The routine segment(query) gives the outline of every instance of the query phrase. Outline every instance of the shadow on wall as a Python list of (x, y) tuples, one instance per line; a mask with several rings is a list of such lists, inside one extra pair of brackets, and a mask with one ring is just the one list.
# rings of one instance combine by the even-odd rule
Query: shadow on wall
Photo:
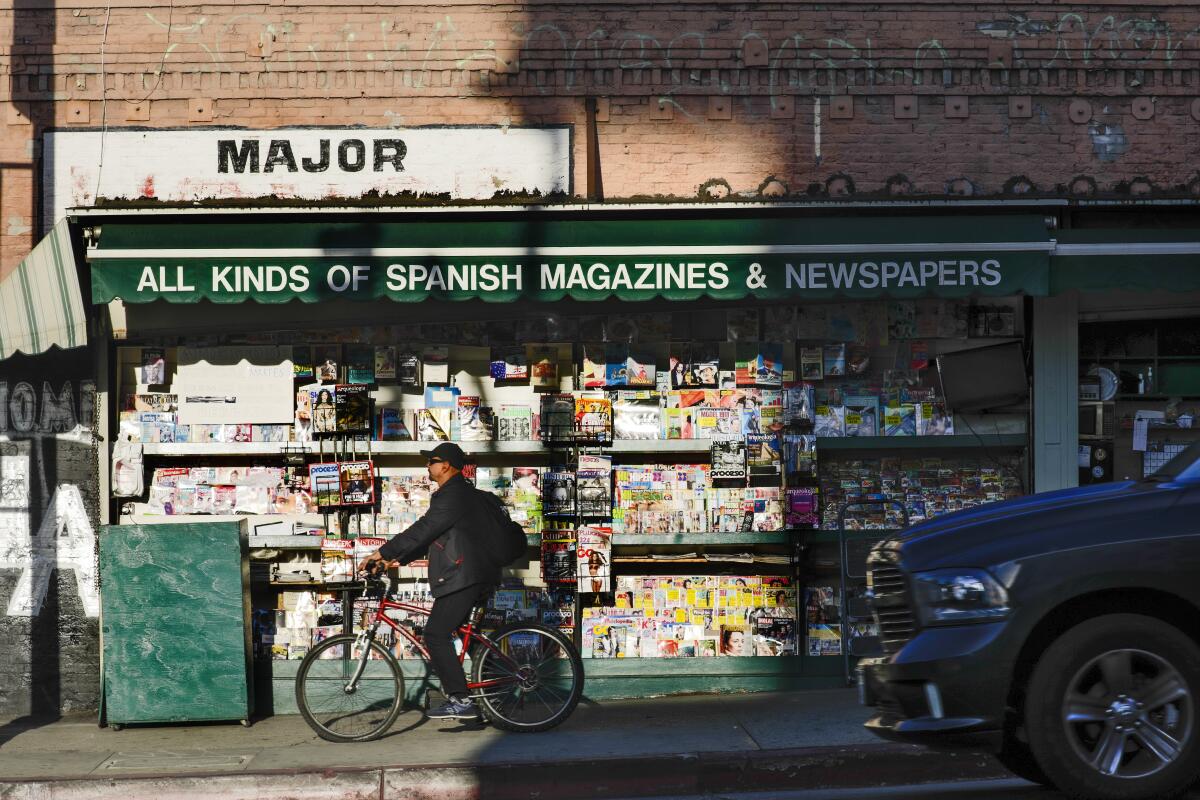
[(99, 608), (96, 534), (100, 499), (93, 417), (95, 385), (91, 377), (64, 379), (68, 375), (88, 375), (92, 356), (86, 348), (31, 357), (19, 355), (0, 363), (0, 603), (4, 613), (0, 620), (0, 715), (52, 718), (68, 711), (99, 707)]

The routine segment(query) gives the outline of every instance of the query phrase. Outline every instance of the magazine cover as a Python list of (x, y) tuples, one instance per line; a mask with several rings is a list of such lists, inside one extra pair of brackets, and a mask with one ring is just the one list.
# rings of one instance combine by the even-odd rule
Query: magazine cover
[(339, 379), (339, 364), (341, 359), (340, 344), (322, 344), (313, 346), (312, 351), (313, 365), (317, 381), (324, 383), (337, 383)]
[(314, 380), (314, 375), (312, 353), (312, 347), (305, 345), (292, 345), (293, 378), (301, 380)]
[(691, 358), (691, 344), (686, 342), (670, 342), (668, 348), (668, 383), (667, 388), (671, 390), (677, 390), (686, 387), (686, 374)]
[(531, 384), (534, 389), (550, 389), (557, 390), (559, 386), (558, 365), (558, 355), (557, 348), (549, 346), (535, 346), (530, 349), (529, 364), (529, 369), (531, 377)]
[(369, 461), (340, 462), (338, 466), (340, 479), (341, 503), (345, 505), (373, 505), (375, 500), (373, 463)]
[(510, 405), (501, 405), (497, 421), (498, 431), (498, 440), (503, 441), (528, 441), (532, 439), (532, 411), (528, 406)]
[(798, 338), (797, 321), (797, 309), (793, 306), (771, 306), (763, 309), (763, 326), (765, 334), (773, 337), (778, 341), (791, 341)]
[(612, 529), (608, 527), (582, 526), (577, 531), (577, 564), (576, 569), (579, 580), (579, 591), (596, 593), (611, 591), (611, 549)]
[(345, 348), (345, 356), (347, 367), (347, 382), (353, 384), (373, 384), (375, 380), (375, 348), (369, 345), (349, 344)]
[(335, 406), (336, 410), (336, 430), (341, 433), (348, 433), (369, 432), (371, 428), (369, 389), (365, 384), (341, 384), (336, 386)]
[(782, 386), (783, 370), (783, 344), (776, 342), (765, 342), (760, 344), (756, 367), (756, 385), (761, 387), (778, 388)]
[(399, 352), (397, 363), (397, 377), (401, 386), (421, 386), (421, 361), (419, 355), (410, 351)]
[(598, 394), (594, 396), (581, 394), (573, 399), (574, 405), (574, 437), (580, 441), (597, 442), (611, 442), (612, 434), (613, 414), (612, 401), (607, 397)]
[(736, 387), (752, 387), (757, 385), (757, 370), (760, 357), (760, 347), (758, 341), (736, 341), (735, 346), (735, 361), (734, 365), (735, 383)]
[(746, 465), (747, 446), (745, 441), (738, 439), (713, 441), (710, 448), (711, 464), (710, 475), (715, 479), (737, 479), (744, 480), (747, 474)]
[(813, 388), (811, 384), (800, 382), (792, 382), (783, 386), (783, 424), (787, 427), (811, 425), (814, 420), (813, 402), (814, 398)]
[(745, 436), (746, 460), (749, 476), (764, 476), (779, 475), (781, 470), (781, 442), (778, 434), (756, 434), (752, 433)]
[(910, 340), (916, 338), (916, 303), (912, 301), (901, 301), (893, 300), (888, 303), (888, 334), (890, 340)]
[(616, 392), (612, 405), (614, 438), (625, 440), (650, 440), (659, 438), (661, 423), (660, 394), (648, 392)]
[(543, 495), (542, 510), (544, 515), (572, 515), (576, 512), (575, 503), (576, 482), (574, 473), (562, 471), (552, 471), (545, 474), (542, 479)]
[(825, 345), (822, 349), (823, 359), (822, 363), (824, 378), (846, 376), (846, 348), (844, 343)]
[(845, 410), (843, 406), (835, 406), (823, 405), (816, 407), (815, 414), (814, 434), (818, 437), (841, 437), (845, 435)]
[(754, 656), (752, 634), (742, 625), (721, 625), (720, 630), (720, 656), (731, 657)]
[(783, 454), (785, 474), (792, 480), (798, 480), (816, 475), (816, 435), (789, 434), (784, 434), (783, 443)]
[(569, 442), (574, 440), (576, 427), (576, 398), (569, 393), (542, 394), (540, 413), (540, 437), (544, 442)]
[(611, 473), (600, 469), (579, 467), (576, 472), (579, 513), (584, 516), (593, 517), (607, 517), (611, 515), (611, 494), (610, 489)]
[(928, 342), (921, 340), (914, 340), (909, 344), (910, 349), (909, 368), (915, 370), (919, 370), (927, 368), (930, 364), (930, 351)]
[(696, 430), (696, 438), (718, 440), (733, 438), (740, 435), (742, 422), (740, 414), (733, 409), (727, 408), (717, 408), (701, 407), (697, 409)]
[(166, 374), (165, 351), (160, 348), (142, 348), (140, 365), (138, 371), (138, 383), (153, 385), (166, 383)]
[(927, 436), (954, 435), (955, 431), (952, 416), (947, 413), (944, 403), (937, 402), (933, 403), (921, 403), (916, 405), (916, 435)]
[(327, 507), (340, 505), (341, 499), (340, 473), (336, 463), (330, 464), (309, 464), (310, 493), (317, 507)]
[(518, 345), (493, 347), (491, 351), (490, 372), (491, 377), (497, 381), (523, 381), (529, 378), (529, 364), (525, 347)]
[(790, 529), (799, 528), (805, 529), (816, 528), (819, 523), (816, 488), (812, 487), (790, 487), (785, 489), (785, 526)]
[(688, 388), (716, 388), (718, 384), (719, 372), (719, 346), (717, 342), (692, 342), (690, 350), (690, 360), (684, 375), (684, 386)]
[(477, 396), (462, 396), (457, 397), (458, 440), (466, 442), (491, 441), (493, 437), (493, 432), (490, 424), (484, 417), (481, 406), (481, 398)]
[(800, 351), (800, 372), (802, 380), (807, 381), (822, 380), (824, 376), (823, 367), (824, 363), (822, 347), (802, 347)]
[(381, 408), (379, 412), (379, 423), (378, 438), (382, 441), (410, 441), (413, 437), (405, 421), (405, 413), (399, 408)]
[(848, 376), (860, 377), (864, 375), (868, 372), (870, 366), (871, 360), (870, 350), (865, 345), (855, 344), (847, 347), (846, 364), (846, 368)]
[(624, 386), (628, 384), (629, 344), (617, 342), (610, 342), (605, 345), (605, 356), (606, 386)]
[(376, 346), (374, 350), (374, 376), (377, 381), (397, 379), (397, 350), (395, 346)]
[(916, 417), (915, 408), (912, 404), (888, 405), (884, 411), (884, 436), (911, 436), (916, 435)]
[(814, 656), (841, 655), (840, 607), (838, 598), (833, 586), (810, 586), (805, 588), (805, 614), (807, 655)]
[(586, 343), (582, 345), (582, 365), (580, 377), (580, 387), (584, 389), (603, 389), (607, 383), (605, 347), (604, 343)]
[(626, 385), (633, 387), (656, 387), (656, 368), (654, 351), (646, 346), (630, 345), (628, 352), (626, 371)]
[(428, 345), (422, 348), (420, 359), (423, 378), (426, 384), (446, 384), (450, 381), (449, 364), (449, 347), (444, 345)]
[[(319, 388), (308, 390), (309, 398), (308, 410), (311, 415), (311, 429), (313, 433), (321, 434), (332, 433), (337, 431), (336, 416), (336, 386), (324, 386)], [(297, 421), (301, 420), (299, 414), (300, 408), (299, 403)]]
[(450, 441), (450, 435), (452, 428), (451, 416), (454, 412), (447, 408), (419, 408), (415, 412), (416, 441)]
[(542, 540), (542, 567), (543, 579), (548, 583), (575, 583), (577, 579), (575, 569), (577, 560), (576, 555), (576, 542), (563, 540)]
[(845, 437), (867, 437), (879, 435), (879, 403), (877, 397), (846, 395), (844, 399), (845, 417)]

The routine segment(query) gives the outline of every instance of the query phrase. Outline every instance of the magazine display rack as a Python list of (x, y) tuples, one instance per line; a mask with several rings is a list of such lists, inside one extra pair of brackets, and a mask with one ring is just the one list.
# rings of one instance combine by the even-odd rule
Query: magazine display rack
[[(486, 617), (490, 623), (532, 618), (568, 631), (588, 659), (588, 693), (595, 697), (734, 688), (781, 688), (843, 681), (848, 623), (862, 634), (874, 623), (846, 612), (856, 573), (846, 572), (850, 550), (904, 524), (887, 518), (838, 520), (838, 508), (853, 500), (899, 500), (914, 521), (1020, 492), (1027, 429), (1022, 415), (971, 417), (948, 413), (930, 363), (937, 353), (972, 346), (975, 305), (967, 301), (907, 301), (555, 319), (560, 329), (518, 321), (267, 332), (253, 338), (215, 335), (201, 345), (165, 340), (117, 348), (117, 438), (142, 443), (145, 492), (116, 500), (124, 522), (247, 521), (251, 554), (256, 656), (269, 663), (275, 711), (290, 709), (289, 675), (312, 642), (355, 621), (330, 590), (364, 554), (420, 517), (431, 492), (420, 451), (453, 439), (473, 458), (467, 477), (500, 497), (529, 535), (529, 563), (511, 568)], [(1020, 338), (1020, 302), (995, 310), (987, 341)], [(409, 600), (427, 599), (423, 562), (397, 573)]]

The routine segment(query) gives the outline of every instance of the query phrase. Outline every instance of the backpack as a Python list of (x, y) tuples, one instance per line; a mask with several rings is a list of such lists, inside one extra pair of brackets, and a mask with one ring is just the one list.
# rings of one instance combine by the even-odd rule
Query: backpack
[(488, 492), (477, 490), (488, 512), (487, 516), (493, 523), (491, 530), (484, 532), (483, 542), (485, 550), (497, 567), (502, 568), (510, 565), (526, 555), (528, 547), (526, 535), (522, 526), (511, 519), (507, 510), (499, 498)]

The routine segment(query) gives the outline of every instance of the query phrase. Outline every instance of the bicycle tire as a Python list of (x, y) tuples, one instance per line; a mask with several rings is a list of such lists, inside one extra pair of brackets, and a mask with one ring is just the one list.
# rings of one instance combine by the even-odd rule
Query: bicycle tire
[[(317, 679), (335, 687), (338, 680), (347, 678), (358, 665), (354, 646), (358, 641), (358, 636), (340, 635), (326, 639), (310, 650), (301, 663), (296, 675), (295, 684), (296, 701), (302, 717), (321, 739), (334, 742), (362, 742), (377, 739), (389, 729), (403, 709), (404, 699), (404, 684), (401, 669), (391, 652), (376, 640), (371, 640), (368, 647), (375, 652), (381, 654), (382, 658), (367, 660), (367, 671), (390, 673), (370, 678), (372, 690), (370, 694), (364, 693), (364, 698), (377, 697), (377, 701), (364, 708), (366, 729), (348, 733), (333, 727), (324, 718), (328, 712), (311, 708), (310, 687), (315, 688)], [(318, 672), (324, 671), (334, 673), (331, 678), (320, 677), (313, 672), (315, 664), (342, 664), (340, 672), (336, 667), (318, 668)], [(320, 658), (328, 649), (345, 645), (340, 658)], [(335, 697), (326, 689), (326, 696)], [(322, 694), (314, 691), (311, 696)], [(372, 667), (382, 662), (382, 666)], [(345, 697), (354, 697), (357, 693)]]
[[(549, 683), (542, 675), (539, 698), (549, 713), (543, 716), (533, 713), (520, 718), (514, 713), (536, 689), (528, 690), (515, 685), (511, 691), (487, 695), (483, 689), (475, 692), (477, 702), (490, 722), (498, 728), (513, 732), (540, 732), (557, 726), (570, 716), (582, 696), (584, 685), (584, 669), (579, 653), (569, 639), (558, 631), (541, 625), (525, 623), (512, 623), (501, 628), (488, 638), (524, 666), (540, 672), (543, 667), (554, 666), (560, 676), (564, 667), (570, 672), (570, 688), (549, 690)], [(521, 661), (521, 656), (514, 655), (511, 636), (522, 633), (535, 634), (547, 637), (562, 651), (565, 657), (559, 658), (553, 653), (535, 663)], [(503, 667), (495, 653), (485, 647), (479, 647), (478, 658), (473, 658), (472, 674), (474, 682), (479, 683), (503, 673), (512, 674), (510, 670)], [(553, 707), (542, 698), (545, 694), (557, 699)]]

